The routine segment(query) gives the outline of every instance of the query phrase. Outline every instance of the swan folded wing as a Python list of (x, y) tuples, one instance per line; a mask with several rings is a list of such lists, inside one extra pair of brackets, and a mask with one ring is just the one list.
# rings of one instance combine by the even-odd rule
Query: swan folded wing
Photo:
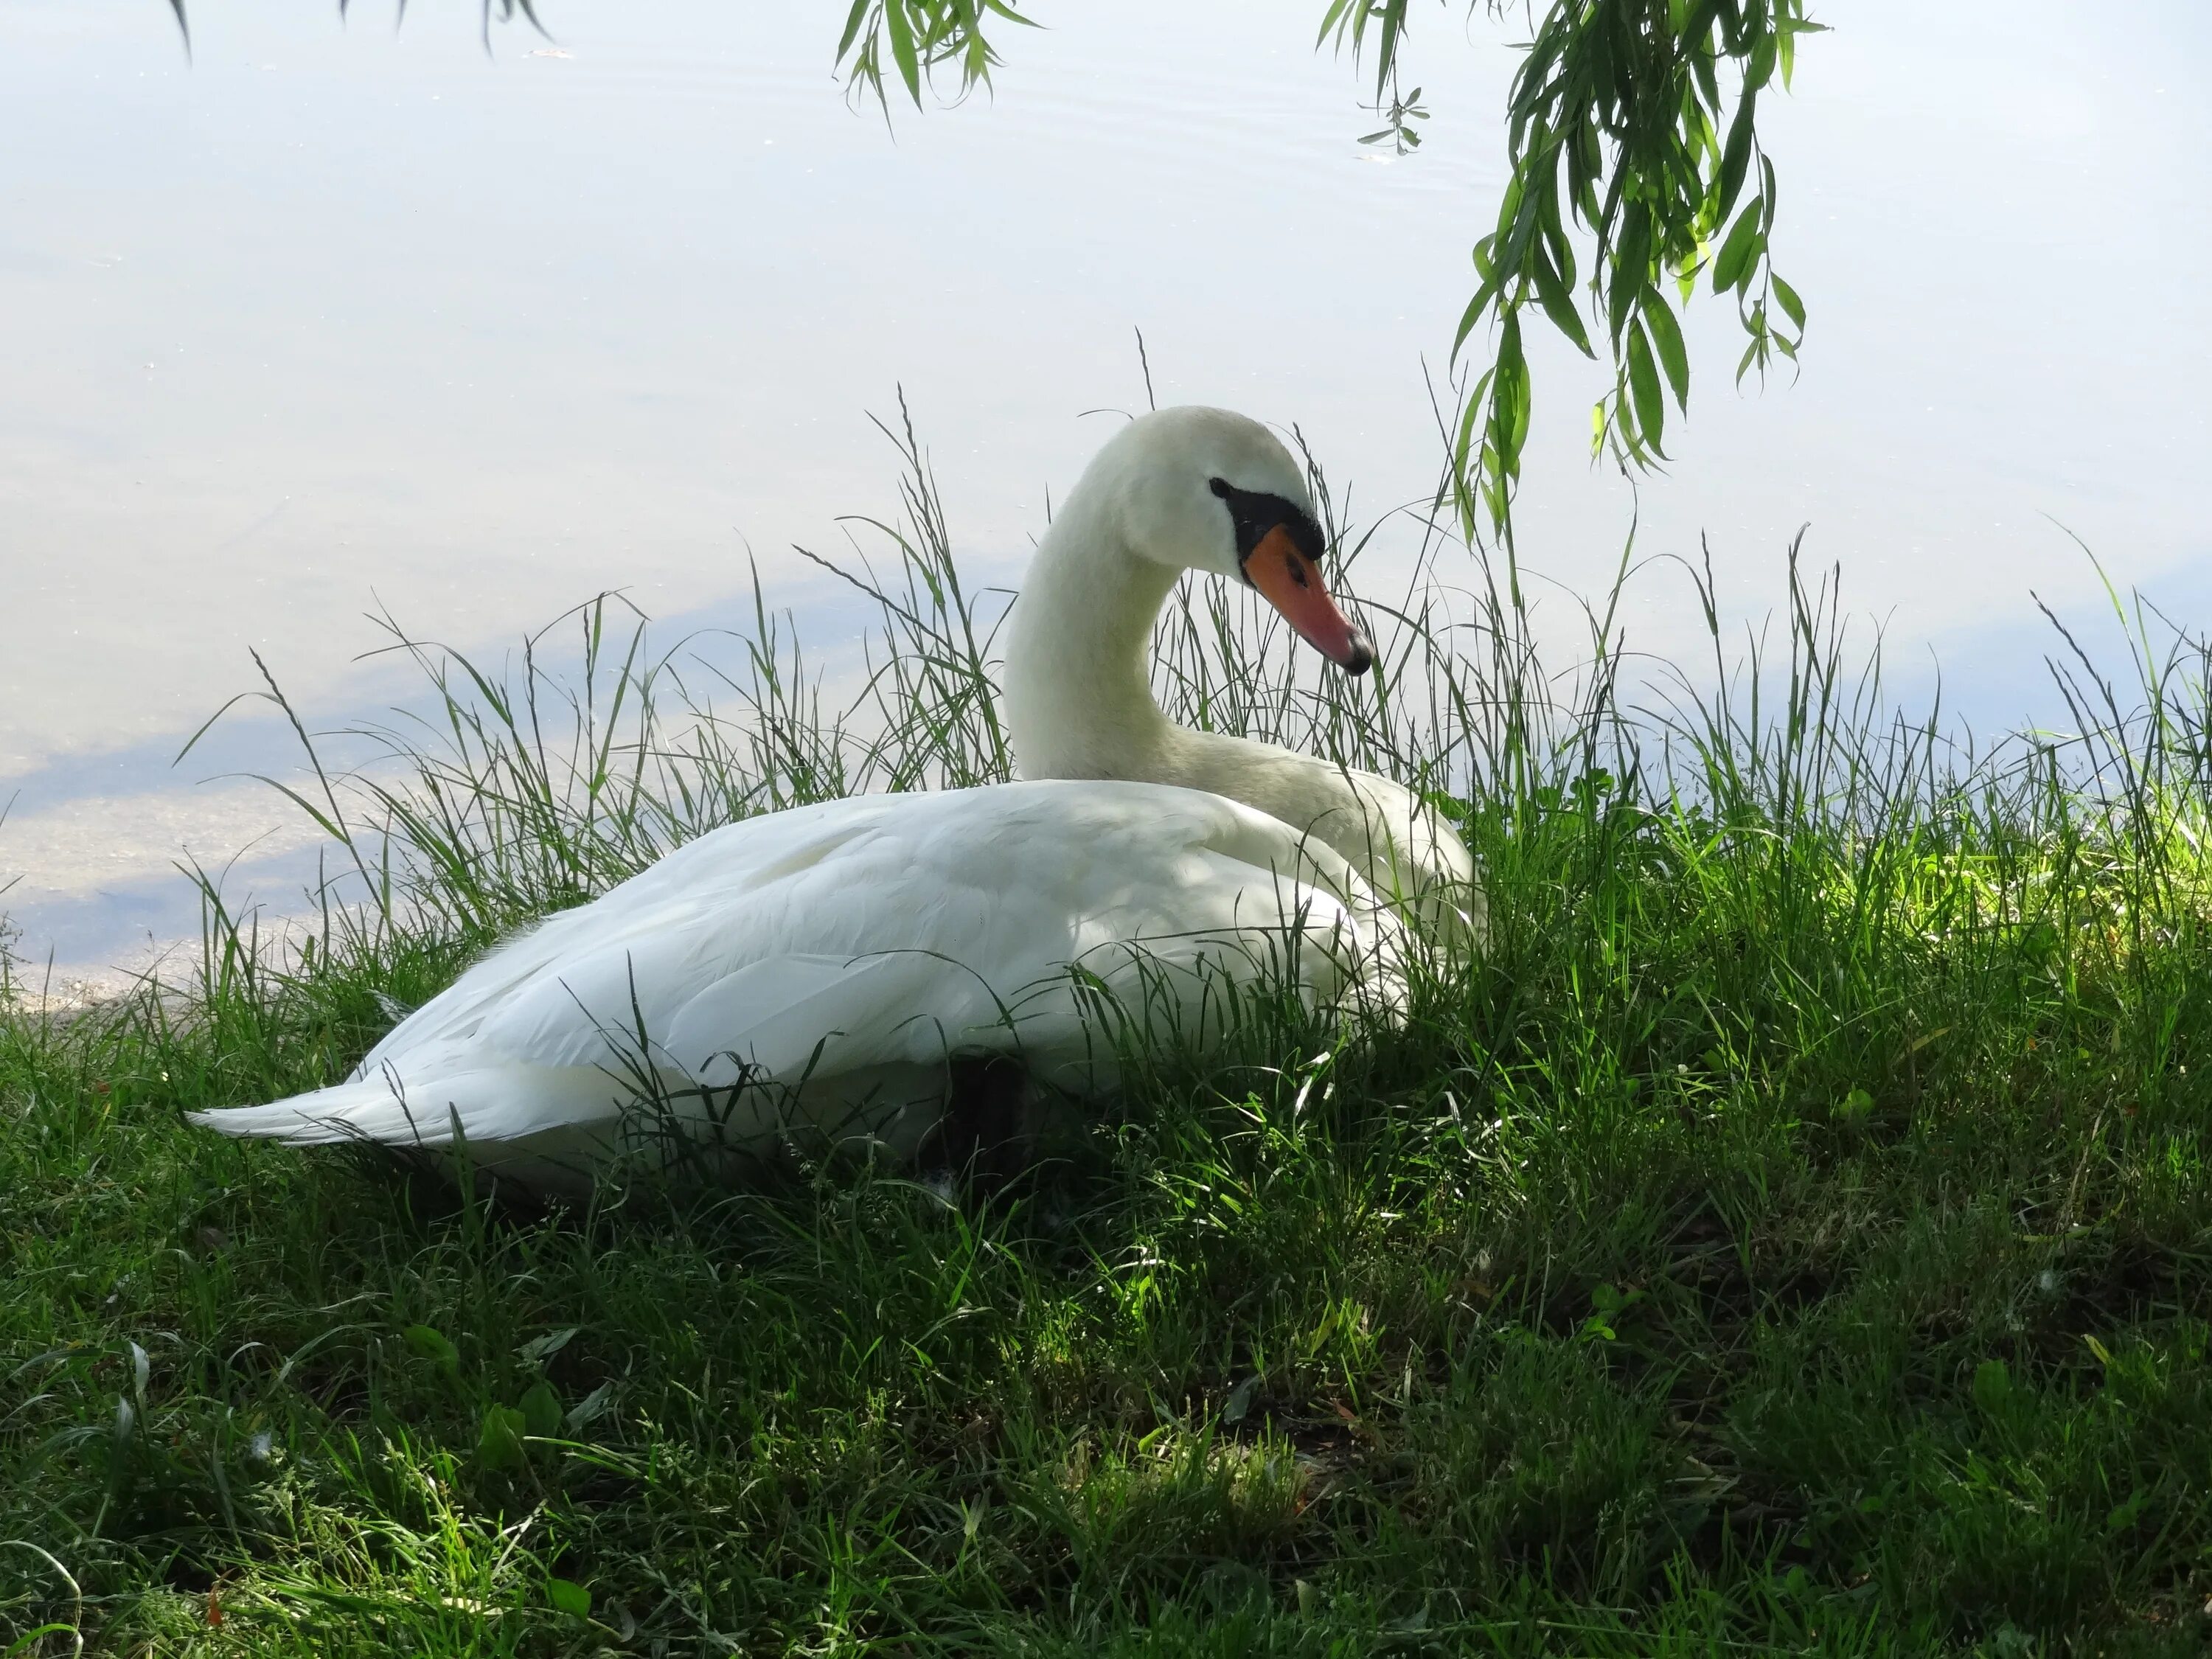
[(977, 1048), (1007, 1047), (1005, 1030), (986, 984), (977, 975), (932, 952), (901, 950), (859, 958), (793, 954), (752, 963), (708, 986), (675, 1012), (659, 1044), (669, 1062), (709, 1087), (727, 1087), (747, 1077), (795, 1085), (817, 1071), (830, 1074), (865, 1066), (939, 1064), (950, 1055)]
[[(227, 1133), (308, 1143), (363, 1138), (402, 1144), (517, 1140), (556, 1131), (610, 1128), (645, 1097), (678, 1097), (678, 1115), (731, 1109), (700, 1095), (744, 1083), (803, 1091), (809, 1117), (942, 1089), (947, 1055), (980, 1051), (1014, 1054), (1076, 1089), (1110, 1080), (1112, 1042), (1099, 1043), (1099, 1022), (1199, 1041), (1217, 1030), (1230, 984), (1286, 983), (1310, 1001), (1334, 1000), (1395, 927), (1342, 856), (1264, 814), (1223, 798), (1169, 786), (1063, 781), (824, 805), (735, 825), (692, 843), (592, 904), (555, 917), (493, 952), (386, 1036), (349, 1084), (264, 1106), (201, 1115), (200, 1121)], [(770, 1129), (768, 1089), (732, 1121)]]
[(296, 1146), (371, 1142), (396, 1146), (445, 1146), (458, 1137), (476, 1143), (503, 1142), (551, 1130), (612, 1122), (621, 1115), (624, 1092), (607, 1073), (594, 1070), (479, 1062), (463, 1068), (433, 1072), (415, 1080), (385, 1073), (261, 1105), (204, 1111), (188, 1115), (194, 1124), (234, 1137), (273, 1139)]
[[(640, 962), (648, 979), (690, 970), (701, 982), (719, 970), (722, 956), (780, 948), (760, 945), (762, 901), (866, 836), (880, 822), (885, 800), (831, 801), (741, 821), (689, 842), (591, 903), (548, 917), (505, 940), (387, 1035), (364, 1060), (355, 1075), (362, 1079), (430, 1040), (474, 1041), (488, 1024), (509, 1012), (515, 998), (563, 981), (592, 990), (599, 976), (591, 963), (617, 968), (625, 979)], [(553, 1001), (574, 1001), (557, 992)]]

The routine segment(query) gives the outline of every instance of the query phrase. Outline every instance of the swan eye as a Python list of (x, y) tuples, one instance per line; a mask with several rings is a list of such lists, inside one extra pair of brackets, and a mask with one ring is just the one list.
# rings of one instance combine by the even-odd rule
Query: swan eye
[(1317, 526), (1300, 506), (1273, 493), (1243, 490), (1216, 476), (1209, 480), (1209, 489), (1227, 506), (1234, 530), (1238, 562), (1242, 565), (1272, 531), (1280, 528), (1286, 533), (1292, 545), (1308, 558), (1318, 562), (1325, 554), (1327, 545)]

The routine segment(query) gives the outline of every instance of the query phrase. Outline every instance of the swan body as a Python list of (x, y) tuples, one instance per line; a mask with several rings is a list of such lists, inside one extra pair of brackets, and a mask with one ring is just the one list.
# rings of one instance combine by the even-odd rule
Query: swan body
[(1021, 782), (970, 789), (846, 799), (769, 814), (705, 834), (589, 904), (554, 917), (497, 948), (389, 1033), (347, 1083), (269, 1104), (198, 1113), (194, 1121), (227, 1133), (307, 1144), (356, 1139), (432, 1147), (463, 1142), (472, 1158), (529, 1186), (576, 1186), (647, 1134), (755, 1150), (792, 1131), (916, 1152), (942, 1115), (953, 1060), (979, 1054), (1018, 1059), (1030, 1088), (1085, 1095), (1112, 1085), (1115, 1023), (1205, 1040), (1233, 1015), (1234, 987), (1268, 981), (1318, 1006), (1364, 998), (1387, 1009), (1402, 999), (1410, 915), (1446, 937), (1480, 933), (1480, 893), (1467, 850), (1401, 786), (1273, 746), (1176, 727), (1149, 691), (1149, 635), (1158, 608), (1182, 570), (1198, 568), (1256, 586), (1315, 647), (1357, 673), (1372, 650), (1326, 594), (1320, 541), (1299, 469), (1265, 427), (1222, 410), (1179, 408), (1133, 421), (1092, 462), (1041, 542), (1011, 619), (1003, 702)]
[(273, 1104), (201, 1114), (209, 1127), (307, 1145), (356, 1139), (438, 1147), (462, 1139), (477, 1161), (532, 1187), (572, 1186), (617, 1155), (669, 1132), (742, 1152), (793, 1133), (811, 1141), (866, 1139), (911, 1157), (936, 1123), (954, 1056), (994, 1054), (1018, 1059), (1039, 1088), (1084, 1096), (1111, 1085), (1115, 1022), (1131, 1017), (1205, 1041), (1237, 1016), (1230, 986), (1266, 981), (1315, 1004), (1398, 994), (1404, 932), (1340, 855), (1238, 802), (1182, 788), (1104, 781), (1057, 781), (827, 802), (729, 825), (687, 844), (587, 906), (555, 916), (491, 952), (385, 1037), (349, 1082)]

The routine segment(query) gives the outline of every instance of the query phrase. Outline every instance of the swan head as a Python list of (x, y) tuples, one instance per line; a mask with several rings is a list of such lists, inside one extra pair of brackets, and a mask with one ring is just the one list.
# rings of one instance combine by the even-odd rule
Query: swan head
[(1137, 556), (1171, 568), (1206, 571), (1258, 590), (1302, 638), (1351, 674), (1364, 673), (1375, 658), (1366, 633), (1342, 614), (1328, 592), (1322, 568), (1326, 548), (1303, 471), (1275, 434), (1260, 422), (1231, 411), (1195, 405), (1159, 410), (1135, 419), (1102, 451), (1093, 467), (1105, 473), (1126, 546)]

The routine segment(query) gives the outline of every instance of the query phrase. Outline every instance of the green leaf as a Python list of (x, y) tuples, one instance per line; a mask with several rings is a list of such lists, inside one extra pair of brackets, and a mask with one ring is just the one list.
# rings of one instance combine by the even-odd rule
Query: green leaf
[(1799, 15), (1784, 18), (1778, 22), (1778, 45), (1783, 83), (1786, 90), (1790, 85), (1794, 68), (1796, 36), (1830, 32), (1830, 26), (1813, 21)]
[(1650, 258), (1650, 228), (1648, 214), (1640, 204), (1631, 204), (1622, 210), (1620, 234), (1617, 242), (1608, 298), (1608, 323), (1611, 337), (1617, 347), (1636, 298), (1648, 284)]
[(1753, 149), (1756, 94), (1747, 91), (1740, 100), (1723, 150), (1714, 210), (1717, 217), (1725, 218), (1732, 209), (1747, 173)]
[(1492, 258), (1500, 258), (1500, 246), (1517, 221), (1527, 184), (1521, 171), (1516, 167), (1509, 177), (1504, 189), (1502, 192), (1497, 223), (1490, 237), (1484, 240), (1493, 244)]
[(1768, 82), (1775, 70), (1777, 59), (1777, 44), (1773, 34), (1763, 34), (1753, 50), (1745, 72), (1746, 93), (1754, 93)]
[(1256, 1374), (1245, 1378), (1231, 1390), (1222, 1409), (1221, 1419), (1224, 1424), (1234, 1425), (1241, 1422), (1249, 1415), (1260, 1388), (1261, 1379)]
[(871, 3), (871, 0), (854, 0), (844, 29), (837, 47), (836, 58), (841, 62), (849, 52), (859, 34), (861, 26)]
[(1466, 339), (1480, 321), (1498, 293), (1494, 279), (1486, 279), (1465, 310), (1454, 338), (1451, 355), (1455, 361)]
[(549, 1382), (540, 1379), (524, 1393), (518, 1405), (529, 1434), (540, 1437), (551, 1436), (558, 1432), (563, 1419), (563, 1409), (558, 1395)]
[(424, 1324), (408, 1326), (403, 1333), (403, 1339), (410, 1350), (431, 1361), (439, 1370), (450, 1380), (457, 1380), (460, 1356), (455, 1346), (435, 1328)]
[(581, 1585), (564, 1578), (551, 1577), (547, 1580), (547, 1595), (549, 1602), (556, 1611), (578, 1618), (587, 1618), (591, 1612), (592, 1598), (589, 1590)]
[(1991, 1415), (2000, 1415), (2010, 1402), (2014, 1388), (2008, 1369), (2002, 1360), (1989, 1359), (1977, 1366), (1972, 1383), (1972, 1395), (1977, 1404), (1984, 1412)]
[[(76, 1651), (83, 1651), (83, 1638), (76, 1626), (60, 1622), (50, 1622), (25, 1631), (9, 1649), (0, 1653), (0, 1659), (19, 1659), (21, 1656), (46, 1651), (40, 1644), (47, 1636), (65, 1636), (75, 1639)], [(1309, 1588), (1300, 1580), (1301, 1589)]]
[(1685, 344), (1673, 312), (1656, 291), (1647, 295), (1640, 313), (1680, 408), (1686, 410), (1689, 367)]
[(1714, 7), (1710, 4), (1701, 5), (1693, 24), (1686, 25), (1680, 32), (1689, 50), (1687, 54), (1695, 78), (1695, 84), (1707, 108), (1717, 111), (1721, 101), (1716, 60), (1711, 41)]
[(611, 1382), (602, 1382), (567, 1413), (563, 1423), (571, 1432), (580, 1431), (608, 1410), (613, 1401), (615, 1385)]
[(484, 1468), (496, 1472), (520, 1468), (526, 1457), (524, 1437), (528, 1427), (523, 1413), (515, 1408), (495, 1405), (484, 1411), (476, 1453), (477, 1460)]
[(1378, 100), (1389, 84), (1391, 70), (1394, 66), (1397, 40), (1401, 30), (1408, 0), (1383, 0), (1383, 14), (1381, 45), (1377, 56), (1376, 90)]
[(1541, 244), (1531, 249), (1531, 263), (1538, 298), (1547, 316), (1563, 335), (1579, 348), (1586, 356), (1595, 356), (1572, 298)]
[(1564, 289), (1571, 289), (1575, 280), (1575, 260), (1571, 241), (1567, 234), (1562, 212), (1558, 153), (1552, 155), (1538, 191), (1540, 228), (1543, 251), (1548, 252), (1550, 262)]
[(1489, 392), (1496, 376), (1494, 368), (1483, 374), (1469, 394), (1461, 416), (1458, 434), (1455, 446), (1455, 455), (1461, 471), (1466, 471), (1477, 429), (1480, 425)]
[(1518, 475), (1521, 453), (1528, 427), (1530, 406), (1530, 389), (1517, 313), (1507, 313), (1501, 329), (1498, 355), (1492, 387), (1492, 434), (1502, 473), (1508, 477)]
[(908, 0), (884, 0), (884, 15), (894, 58), (910, 96), (918, 108), (921, 105), (920, 87), (920, 70), (915, 45), (906, 9)]
[(567, 1345), (578, 1334), (579, 1327), (568, 1327), (546, 1333), (520, 1346), (515, 1352), (524, 1361), (539, 1367)]
[(2151, 1494), (2148, 1487), (2138, 1489), (2108, 1510), (2106, 1523), (2107, 1532), (2116, 1534), (2126, 1531), (2135, 1524), (2148, 1504)]
[(1777, 274), (1771, 279), (1775, 297), (1784, 313), (1802, 334), (1805, 321), (1805, 313), (1802, 301), (1793, 288)]
[(1729, 292), (1744, 281), (1750, 268), (1755, 247), (1759, 239), (1760, 198), (1755, 198), (1737, 217), (1714, 261), (1713, 289), (1716, 294)]
[(1641, 323), (1632, 324), (1627, 333), (1629, 376), (1638, 425), (1644, 442), (1656, 452), (1660, 452), (1664, 418), (1664, 402), (1658, 373), (1645, 329)]
[(1430, 789), (1419, 792), (1425, 804), (1454, 823), (1466, 823), (1472, 819), (1474, 810), (1471, 801), (1443, 791)]

